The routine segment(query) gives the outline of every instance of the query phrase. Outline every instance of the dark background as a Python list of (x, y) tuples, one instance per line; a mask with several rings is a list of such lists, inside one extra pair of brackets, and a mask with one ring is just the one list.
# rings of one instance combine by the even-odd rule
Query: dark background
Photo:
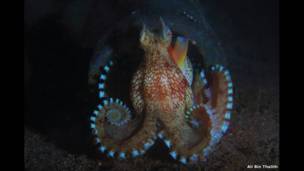
[[(24, 124), (26, 129), (45, 138), (45, 141), (55, 145), (59, 150), (63, 150), (74, 155), (86, 155), (90, 159), (94, 159), (96, 155), (90, 137), (87, 120), (89, 111), (92, 105), (87, 97), (87, 75), (90, 57), (93, 55), (94, 49), (101, 34), (110, 27), (118, 20), (140, 6), (142, 1), (130, 0), (99, 1), (55, 0), (25, 0), (24, 27), (25, 40), (24, 48), (25, 70), (24, 74), (25, 82), (25, 119)], [(229, 155), (218, 152), (210, 159), (212, 168), (217, 166), (214, 160), (219, 156), (223, 158), (219, 167), (224, 165), (232, 155), (233, 163), (227, 167), (245, 167), (244, 163), (253, 163), (259, 161), (263, 164), (278, 164), (278, 138), (279, 72), (279, 34), (278, 0), (201, 0), (206, 18), (220, 39), (229, 62), (236, 89), (235, 115), (233, 119), (230, 134), (219, 148), (224, 148)], [(29, 164), (33, 155), (29, 154)], [(30, 163), (29, 168), (34, 167)]]

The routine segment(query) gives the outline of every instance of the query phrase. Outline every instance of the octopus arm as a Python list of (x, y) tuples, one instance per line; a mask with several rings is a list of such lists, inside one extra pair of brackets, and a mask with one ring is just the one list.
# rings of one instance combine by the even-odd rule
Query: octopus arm
[(112, 100), (114, 101), (109, 100), (109, 101), (103, 103), (103, 105), (99, 105), (99, 110), (95, 110), (96, 115), (93, 115), (91, 120), (93, 121), (91, 126), (96, 136), (96, 140), (100, 152), (107, 154), (108, 157), (121, 159), (132, 158), (139, 156), (143, 154), (153, 145), (156, 138), (156, 124), (155, 126), (156, 119), (152, 116), (153, 117), (148, 117), (144, 115), (139, 115), (135, 118), (131, 118), (130, 114), (130, 110), (120, 101)]
[(204, 154), (206, 157), (214, 145), (218, 143), (221, 138), (227, 131), (229, 127), (231, 115), (233, 107), (233, 90), (231, 78), (230, 73), (226, 68), (220, 65), (213, 65), (210, 70), (206, 76), (208, 83), (209, 88), (207, 92), (210, 91), (210, 96), (208, 102), (206, 105), (206, 110), (208, 110), (210, 114), (211, 126), (210, 135), (211, 133), (211, 139), (208, 146), (204, 150)]
[(127, 158), (131, 158), (139, 156), (143, 154), (153, 145), (156, 138), (156, 120), (155, 116), (144, 112), (144, 102), (142, 94), (142, 87), (143, 73), (141, 67), (134, 75), (132, 81), (131, 88), (130, 86), (132, 104), (135, 112), (131, 114), (131, 110), (123, 102), (118, 99), (112, 99), (112, 98), (103, 100), (102, 104), (98, 105), (98, 110), (94, 112), (99, 115), (93, 117), (93, 129), (96, 134), (96, 140), (99, 146), (100, 152), (105, 153), (110, 157), (114, 157), (122, 159)]
[(195, 163), (196, 161), (200, 161), (205, 159), (202, 154), (202, 150), (207, 146), (210, 140), (210, 122), (205, 110), (204, 111), (202, 107), (202, 111), (196, 111), (199, 112), (199, 117), (196, 117), (197, 121), (205, 124), (195, 129), (183, 116), (184, 113), (177, 114), (175, 117), (168, 117), (171, 115), (168, 113), (163, 113), (161, 120), (164, 126), (163, 130), (159, 135), (170, 150), (170, 153), (173, 158), (182, 162), (191, 162)]
[[(197, 160), (203, 160), (204, 156), (200, 154), (202, 151), (208, 144), (210, 140), (210, 120), (206, 110), (203, 106), (198, 106), (193, 103), (193, 94), (191, 88), (185, 79), (181, 74), (183, 73), (172, 70), (167, 70), (166, 76), (170, 77), (172, 75), (171, 79), (169, 79), (171, 87), (164, 92), (168, 93), (169, 100), (159, 101), (158, 100), (159, 104), (154, 101), (154, 105), (157, 104), (156, 107), (162, 113), (159, 113), (159, 118), (161, 122), (162, 127), (162, 131), (159, 133), (159, 137), (162, 138), (165, 143), (170, 149), (170, 153), (173, 158), (182, 161), (180, 162), (190, 161), (190, 159)], [(191, 119), (186, 119), (185, 113), (191, 112)], [(168, 110), (165, 108), (169, 106), (173, 106)], [(193, 123), (190, 121), (196, 121), (198, 124)], [(177, 96), (179, 100), (174, 100)], [(184, 78), (184, 79), (177, 79), (179, 78)]]
[(216, 65), (206, 74), (203, 69), (198, 75), (198, 72), (195, 73), (194, 81), (191, 89), (187, 88), (185, 92), (185, 114), (177, 113), (173, 118), (168, 114), (163, 114), (162, 117), (165, 127), (161, 137), (163, 137), (164, 141), (170, 149), (170, 153), (172, 157), (184, 163), (195, 163), (206, 159), (213, 146), (216, 144), (227, 130), (229, 126), (229, 122), (232, 108), (232, 84), (230, 75), (227, 69), (222, 66)]

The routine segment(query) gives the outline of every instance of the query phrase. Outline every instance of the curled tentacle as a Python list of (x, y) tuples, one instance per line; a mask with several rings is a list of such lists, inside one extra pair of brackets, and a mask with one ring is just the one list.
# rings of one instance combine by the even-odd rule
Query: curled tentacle
[[(140, 118), (136, 117), (134, 119), (129, 109), (120, 99), (105, 98), (101, 104), (96, 107), (99, 109), (94, 111), (90, 118), (91, 122), (91, 128), (93, 133), (96, 137), (96, 143), (98, 144), (99, 152), (106, 153), (108, 157), (114, 158), (125, 159), (132, 157), (136, 157), (145, 153), (154, 143), (156, 136), (153, 136), (154, 134), (152, 125), (156, 122), (154, 121), (148, 120), (144, 117)], [(148, 127), (149, 123), (146, 122), (151, 122), (151, 127)], [(147, 127), (142, 127), (144, 125)], [(149, 132), (142, 132), (147, 131)]]
[(120, 127), (118, 126), (122, 126), (125, 124), (129, 121), (131, 117), (131, 113), (128, 107), (122, 102), (118, 99), (115, 100), (115, 103), (114, 103), (112, 98), (111, 97), (109, 103), (113, 105), (111, 106), (107, 106), (108, 110), (106, 113), (106, 116), (105, 116), (108, 122), (111, 124)]
[[(163, 132), (159, 133), (159, 137), (163, 139), (165, 144), (170, 148), (170, 156), (184, 164), (191, 163), (195, 163), (199, 161), (205, 160), (215, 144), (219, 142), (220, 139), (227, 130), (229, 126), (229, 121), (231, 117), (232, 104), (233, 100), (232, 93), (233, 92), (232, 87), (231, 77), (228, 71), (223, 66), (217, 65), (212, 68), (211, 72), (207, 74), (202, 70), (200, 74), (196, 73), (195, 76), (192, 88), (194, 96), (193, 98), (194, 105), (188, 109), (185, 113), (183, 120), (177, 117), (170, 122), (175, 123), (178, 125), (169, 124), (165, 124), (170, 127), (165, 128)], [(177, 127), (179, 129), (173, 129)]]
[[(203, 148), (207, 146), (210, 139), (210, 120), (208, 116), (207, 111), (200, 105), (194, 105), (186, 112), (192, 117), (187, 119), (186, 115), (183, 113), (176, 113), (173, 117), (171, 113), (162, 113), (160, 120), (163, 126), (162, 132), (158, 134), (160, 138), (162, 138), (165, 144), (169, 147), (170, 151), (170, 155), (175, 159), (185, 164), (192, 161), (197, 159), (199, 161), (204, 159), (204, 155), (199, 155), (199, 153)], [(186, 91), (186, 101), (188, 101), (187, 98), (191, 98), (193, 97), (187, 93), (191, 93), (189, 86)], [(176, 110), (182, 112), (185, 110)], [(191, 103), (185, 105), (189, 106)]]
[(195, 105), (187, 111), (185, 117), (177, 118), (171, 119), (172, 123), (170, 124), (166, 123), (164, 124), (168, 126), (161, 132), (157, 135), (163, 140), (166, 145), (170, 150), (170, 154), (172, 158), (179, 161), (184, 164), (191, 163), (195, 163), (195, 162), (204, 160), (206, 158), (202, 155), (201, 150), (207, 146), (209, 142), (211, 137), (210, 133), (211, 127), (211, 122), (206, 110), (203, 105)]
[(205, 105), (206, 110), (212, 111), (212, 114), (210, 114), (211, 124), (212, 122), (211, 136), (211, 140), (208, 146), (202, 151), (206, 157), (211, 151), (213, 146), (218, 143), (222, 136), (227, 132), (230, 122), (231, 114), (233, 106), (233, 87), (230, 74), (227, 69), (220, 65), (211, 66), (211, 71), (207, 77), (211, 93), (210, 99), (206, 106)]
[[(96, 137), (96, 142), (98, 145), (100, 153), (106, 153), (108, 157), (113, 158), (126, 159), (132, 157), (136, 157), (141, 155), (145, 153), (154, 143), (156, 136), (155, 137), (156, 127), (154, 117), (148, 118), (144, 115), (141, 115), (143, 109), (140, 108), (141, 104), (134, 105), (136, 113), (132, 113), (130, 109), (121, 100), (117, 99), (110, 98), (107, 93), (107, 87), (106, 82), (110, 71), (112, 66), (115, 64), (110, 60), (104, 67), (103, 65), (99, 78), (98, 88), (99, 92), (99, 98), (101, 99), (102, 103), (97, 106), (98, 109), (94, 111), (90, 118), (91, 122), (91, 126), (93, 133)], [(132, 84), (135, 91), (139, 88), (136, 84)], [(136, 94), (132, 95), (136, 97)]]

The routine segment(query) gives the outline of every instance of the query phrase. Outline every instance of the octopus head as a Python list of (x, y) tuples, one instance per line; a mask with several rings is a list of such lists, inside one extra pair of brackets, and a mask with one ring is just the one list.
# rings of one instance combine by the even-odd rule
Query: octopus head
[(161, 27), (161, 31), (158, 33), (153, 33), (149, 30), (145, 24), (143, 24), (142, 29), (140, 35), (140, 43), (142, 48), (146, 51), (152, 47), (156, 47), (167, 48), (170, 46), (172, 39), (172, 32), (168, 26), (167, 26), (162, 18), (160, 18)]

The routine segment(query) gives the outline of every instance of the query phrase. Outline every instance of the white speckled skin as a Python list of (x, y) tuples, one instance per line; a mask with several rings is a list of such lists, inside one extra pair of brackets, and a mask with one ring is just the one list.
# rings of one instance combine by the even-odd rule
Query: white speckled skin
[[(121, 126), (109, 125), (103, 116), (107, 113), (107, 110), (100, 110), (100, 117), (96, 118), (96, 126), (99, 133), (99, 137), (110, 152), (116, 150), (126, 152), (126, 157), (131, 157), (135, 149), (142, 154), (153, 145), (158, 130), (162, 131), (162, 138), (168, 147), (177, 154), (176, 159), (186, 163), (191, 157), (198, 161), (204, 160), (206, 156), (204, 154), (209, 153), (211, 148), (220, 138), (227, 129), (229, 122), (225, 119), (225, 115), (228, 110), (227, 105), (229, 92), (232, 92), (232, 88), (228, 86), (230, 75), (226, 76), (225, 71), (216, 69), (206, 73), (196, 72), (193, 75), (193, 84), (191, 86), (180, 68), (175, 63), (169, 54), (168, 47), (170, 45), (172, 35), (168, 29), (163, 29), (162, 35), (153, 34), (144, 26), (140, 36), (140, 42), (144, 52), (144, 56), (142, 62), (133, 76), (131, 81), (130, 94), (132, 105), (135, 110), (134, 117), (127, 123)], [(209, 93), (204, 93), (207, 89)], [(188, 112), (188, 120), (186, 115)]]

